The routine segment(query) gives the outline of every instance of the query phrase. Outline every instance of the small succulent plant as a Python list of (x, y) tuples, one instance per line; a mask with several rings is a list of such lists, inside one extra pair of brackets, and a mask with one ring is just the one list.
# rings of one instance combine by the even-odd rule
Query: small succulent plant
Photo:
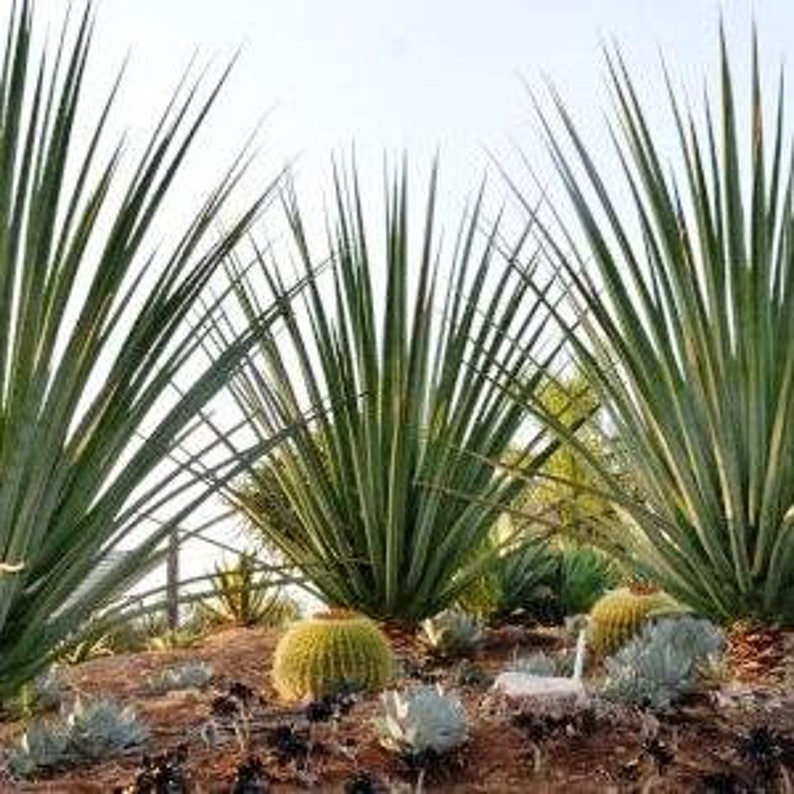
[(540, 676), (555, 676), (559, 674), (558, 664), (554, 658), (541, 651), (524, 657), (515, 657), (507, 668), (511, 672), (519, 672), (531, 675)]
[(405, 756), (418, 756), (430, 752), (440, 755), (455, 749), (464, 743), (467, 737), (467, 726), (465, 710), (457, 696), (445, 694), (440, 687), (423, 686), (403, 692), (392, 690), (383, 693), (381, 697), (384, 713), (375, 723), (383, 746)]
[(465, 655), (474, 651), (482, 641), (482, 624), (473, 616), (459, 609), (447, 609), (435, 616), (422, 622), (422, 639), (430, 648), (433, 652), (443, 656), (454, 656)]
[(527, 738), (534, 742), (538, 742), (553, 737), (564, 736), (568, 738), (579, 736), (593, 736), (603, 723), (596, 708), (592, 705), (582, 709), (563, 712), (555, 714), (549, 711), (539, 711), (534, 708), (527, 708), (523, 706), (511, 715), (511, 723), (525, 734)]
[(255, 705), (265, 703), (262, 697), (256, 690), (241, 681), (231, 681), (227, 685), (224, 693), (215, 696), (212, 700), (210, 705), (212, 717), (217, 719), (233, 721), (248, 714)]
[(206, 686), (213, 676), (213, 668), (209, 664), (202, 662), (189, 662), (177, 666), (165, 669), (149, 679), (149, 686), (154, 690), (160, 692), (187, 689), (200, 689)]
[(120, 707), (111, 700), (102, 699), (88, 702), (77, 701), (73, 709), (66, 717), (66, 723), (68, 727), (70, 750), (79, 758), (98, 759), (111, 755), (126, 748), (139, 745), (145, 737), (145, 729), (134, 711), (128, 707)]
[(293, 725), (280, 724), (269, 730), (266, 739), (267, 744), (275, 755), (278, 762), (282, 764), (291, 761), (299, 761), (306, 758), (309, 752), (309, 744), (306, 736), (301, 732), (297, 731)]
[(399, 661), (398, 665), (396, 678), (403, 679), (409, 679), (425, 685), (433, 685), (439, 682), (442, 676), (442, 672), (436, 663), (437, 660), (425, 657), (416, 659), (404, 658)]
[(188, 776), (185, 767), (188, 757), (188, 748), (186, 744), (180, 744), (177, 748), (155, 756), (144, 755), (134, 781), (130, 794), (185, 794), (191, 790)]
[(723, 635), (710, 621), (689, 616), (664, 618), (646, 625), (640, 634), (605, 662), (607, 675), (602, 694), (607, 699), (645, 707), (655, 710), (667, 708), (682, 695), (691, 690), (697, 681), (699, 667), (708, 659), (719, 653), (723, 645)]
[(493, 677), (486, 672), (481, 666), (468, 660), (462, 660), (455, 672), (455, 678), (457, 686), (487, 687), (493, 683)]
[(39, 769), (46, 769), (57, 765), (63, 762), (67, 754), (69, 742), (69, 734), (66, 726), (59, 721), (51, 722), (37, 721), (32, 722), (20, 738), (17, 745), (10, 752), (7, 761), (8, 769), (14, 777), (24, 778), (29, 776)]
[(266, 771), (264, 763), (256, 756), (250, 756), (238, 765), (236, 775), (232, 789), (232, 794), (266, 794), (270, 789), (269, 778)]
[(739, 757), (750, 765), (758, 790), (770, 790), (776, 779), (780, 776), (781, 769), (794, 765), (794, 738), (788, 737), (765, 725), (759, 725), (750, 730), (746, 735), (741, 736), (737, 742), (737, 748)]
[(40, 769), (88, 760), (97, 760), (111, 755), (121, 750), (139, 745), (145, 737), (145, 728), (130, 708), (121, 708), (111, 701), (102, 699), (88, 702), (77, 701), (71, 711), (58, 719), (31, 722), (15, 747), (9, 755), (8, 766), (12, 774), (18, 777), (25, 777)]
[(57, 709), (61, 704), (64, 689), (66, 685), (59, 665), (53, 665), (23, 687), (19, 693), (9, 705), (9, 710), (14, 716), (26, 719), (36, 714)]
[(375, 775), (363, 770), (360, 770), (355, 773), (346, 781), (344, 789), (345, 794), (378, 794), (387, 790)]
[(310, 724), (328, 722), (338, 723), (340, 719), (352, 709), (358, 699), (354, 691), (348, 692), (343, 691), (332, 695), (327, 695), (309, 702), (306, 706), (304, 712), (306, 719)]

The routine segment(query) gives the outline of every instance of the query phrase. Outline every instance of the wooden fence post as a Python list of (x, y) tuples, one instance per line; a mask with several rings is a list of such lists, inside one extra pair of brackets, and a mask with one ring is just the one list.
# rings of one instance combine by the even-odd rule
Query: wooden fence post
[(169, 536), (166, 566), (167, 618), (169, 630), (176, 631), (179, 627), (179, 537), (178, 530), (174, 529)]

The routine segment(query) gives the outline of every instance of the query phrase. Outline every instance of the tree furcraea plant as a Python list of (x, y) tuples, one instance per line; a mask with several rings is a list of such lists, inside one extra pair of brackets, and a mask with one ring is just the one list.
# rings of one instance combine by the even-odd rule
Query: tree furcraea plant
[[(214, 490), (268, 447), (261, 441), (232, 455), (213, 442), (203, 447), (204, 468), (195, 467), (196, 451), (178, 463), (174, 454), (190, 437), (198, 415), (239, 364), (259, 330), (279, 314), (277, 307), (265, 310), (209, 364), (195, 358), (207, 320), (223, 311), (221, 299), (203, 310), (197, 300), (218, 267), (263, 208), (272, 190), (268, 188), (238, 215), (227, 218), (226, 232), (215, 235), (214, 224), (240, 179), (246, 158), (237, 159), (172, 243), (150, 252), (148, 235), (229, 72), (212, 85), (190, 84), (174, 95), (137, 162), (127, 161), (121, 142), (106, 149), (106, 127), (119, 84), (113, 86), (92, 127), (83, 130), (84, 83), (93, 31), (92, 9), (89, 4), (73, 32), (66, 24), (60, 42), (35, 52), (32, 4), (25, 0), (11, 7), (0, 76), (0, 649), (0, 699), (8, 698), (45, 667), (65, 640), (74, 639), (90, 614), (109, 603), (158, 560), (161, 540)], [(190, 381), (170, 390), (190, 361)], [(118, 546), (135, 538), (127, 554), (114, 554)], [(183, 322), (195, 310), (195, 333)]]
[[(422, 231), (415, 243), (410, 234), (406, 176), (389, 181), (382, 255), (373, 244), (358, 179), (337, 173), (328, 272), (316, 274), (325, 259), (313, 253), (295, 197), (285, 199), (297, 257), (310, 279), (301, 306), (287, 316), (284, 329), (261, 344), (257, 356), (229, 385), (255, 430), (266, 437), (285, 425), (304, 424), (231, 495), (252, 526), (311, 582), (330, 604), (360, 610), (373, 617), (415, 623), (451, 605), (483, 561), (476, 553), (499, 514), (523, 487), (494, 465), (515, 440), (524, 420), (522, 408), (504, 389), (512, 376), (520, 380), (519, 397), (526, 397), (545, 377), (544, 364), (554, 357), (550, 346), (541, 357), (536, 348), (544, 333), (545, 309), (526, 283), (509, 269), (494, 280), (494, 262), (506, 259), (525, 277), (537, 266), (532, 252), (525, 253), (526, 235), (520, 235), (512, 249), (502, 240), (500, 223), (486, 224), (481, 195), (462, 220), (448, 270), (436, 232), (436, 174), (433, 170)], [(521, 449), (517, 461), (527, 475), (551, 454), (542, 433)], [(242, 278), (238, 292), (243, 308), (256, 312), (258, 293)], [(381, 266), (386, 278), (383, 296), (372, 286)], [(282, 287), (270, 281), (277, 295)]]
[(684, 106), (667, 76), (672, 122), (679, 143), (669, 152), (643, 107), (636, 82), (619, 54), (608, 54), (609, 82), (615, 101), (613, 136), (629, 204), (620, 203), (561, 99), (552, 90), (553, 112), (539, 111), (548, 146), (578, 222), (578, 229), (543, 224), (544, 248), (567, 279), (577, 312), (575, 329), (563, 313), (556, 313), (588, 379), (596, 389), (641, 497), (626, 492), (610, 470), (590, 454), (589, 461), (604, 479), (604, 488), (637, 528), (636, 559), (661, 586), (702, 614), (723, 623), (747, 617), (791, 625), (794, 621), (794, 289), (794, 162), (786, 132), (782, 85), (777, 97), (771, 134), (766, 122), (756, 44), (753, 55), (749, 124), (740, 124), (726, 45), (723, 36), (720, 67), (721, 98), (717, 108), (707, 99), (701, 120)]

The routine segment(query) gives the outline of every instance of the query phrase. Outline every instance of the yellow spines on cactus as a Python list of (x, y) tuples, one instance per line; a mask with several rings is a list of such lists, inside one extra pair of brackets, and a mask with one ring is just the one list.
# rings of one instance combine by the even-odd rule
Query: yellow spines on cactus
[(272, 674), (273, 683), (280, 696), (287, 700), (322, 697), (349, 686), (364, 689), (379, 689), (387, 683), (393, 672), (393, 656), (388, 640), (376, 625), (365, 617), (353, 614), (332, 613), (304, 620), (292, 625), (279, 642), (274, 655)]
[(658, 590), (650, 592), (638, 592), (626, 587), (608, 592), (593, 605), (590, 614), (589, 642), (595, 652), (602, 655), (610, 655), (639, 632), (646, 620), (662, 615), (682, 613), (688, 611), (667, 593)]

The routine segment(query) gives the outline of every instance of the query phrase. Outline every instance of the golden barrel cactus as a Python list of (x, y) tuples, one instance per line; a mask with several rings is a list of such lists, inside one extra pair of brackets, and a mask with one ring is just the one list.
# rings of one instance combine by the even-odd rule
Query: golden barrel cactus
[(347, 687), (359, 689), (379, 689), (387, 683), (393, 673), (393, 657), (390, 645), (385, 636), (371, 620), (353, 613), (330, 613), (301, 621), (292, 625), (279, 642), (274, 655), (272, 674), (273, 683), (280, 696), (287, 700), (314, 699), (333, 694)]
[(626, 587), (608, 592), (593, 605), (590, 614), (589, 643), (596, 653), (602, 655), (610, 655), (638, 633), (646, 621), (657, 616), (683, 613), (688, 610), (664, 591), (636, 591)]

